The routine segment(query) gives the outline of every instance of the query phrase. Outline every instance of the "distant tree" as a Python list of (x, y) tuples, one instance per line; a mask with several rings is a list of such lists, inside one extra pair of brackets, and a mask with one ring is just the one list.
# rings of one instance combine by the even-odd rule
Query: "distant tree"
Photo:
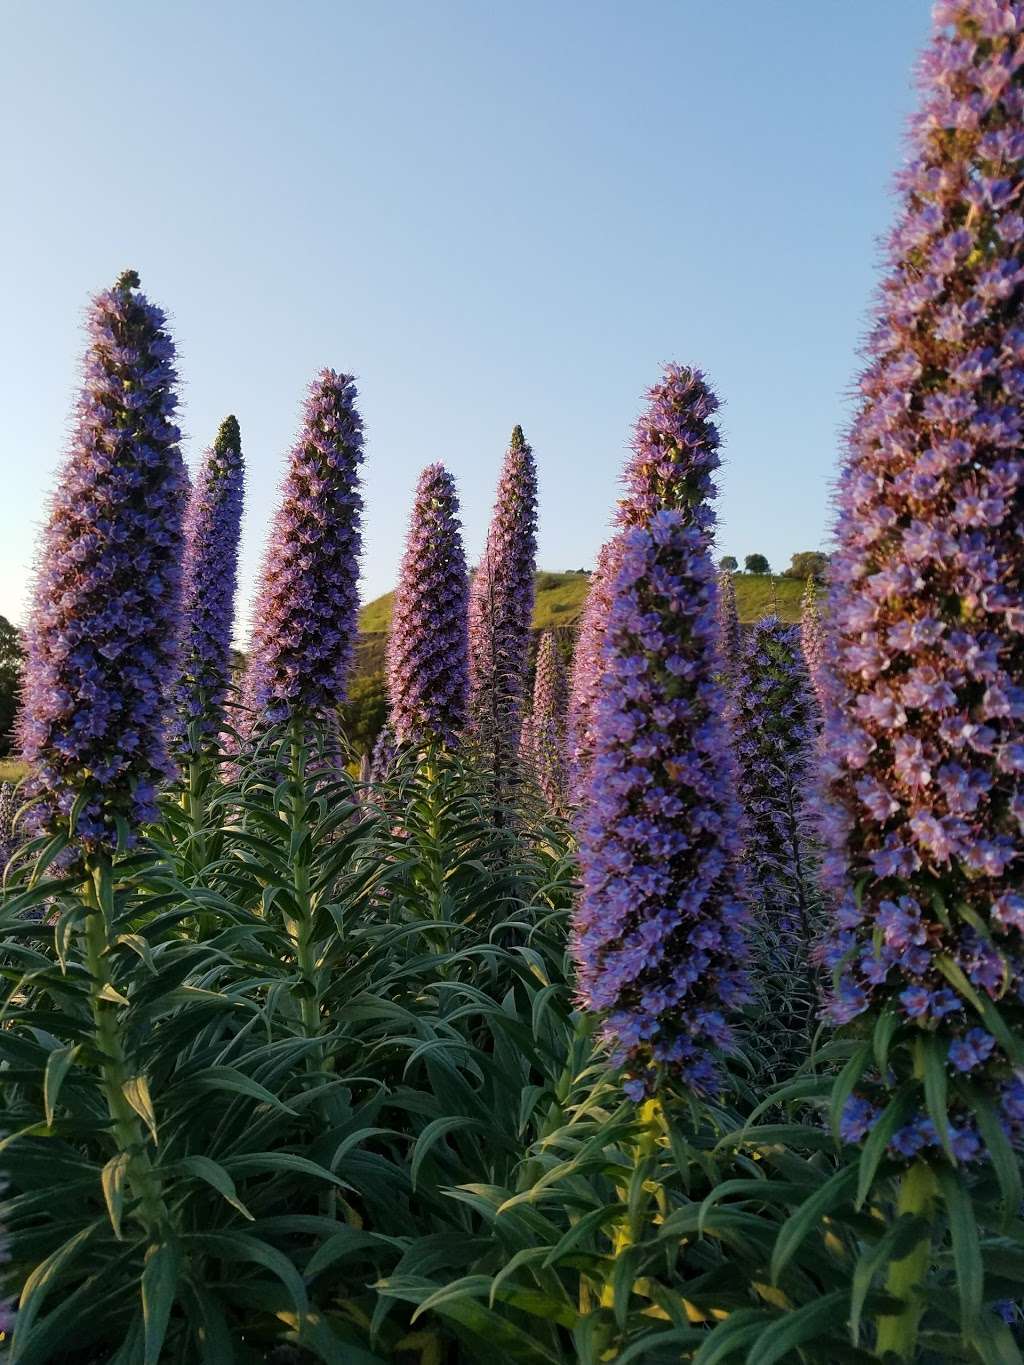
[(731, 573), (736, 572), (739, 566), (736, 557), (729, 555), (725, 555), (720, 558), (718, 566), (721, 571), (727, 573)]
[(744, 571), (751, 574), (764, 575), (770, 573), (770, 567), (769, 562), (763, 554), (750, 554), (745, 557), (744, 564)]
[(6, 756), (11, 750), (23, 658), (23, 649), (19, 631), (4, 617), (0, 615), (0, 756)]
[(794, 553), (789, 567), (786, 571), (786, 576), (806, 580), (809, 576), (817, 582), (823, 581), (829, 562), (829, 556), (822, 551), (807, 551)]

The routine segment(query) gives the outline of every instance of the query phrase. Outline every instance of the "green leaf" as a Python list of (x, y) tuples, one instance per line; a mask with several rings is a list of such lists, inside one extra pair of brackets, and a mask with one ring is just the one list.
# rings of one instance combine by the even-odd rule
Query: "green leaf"
[(912, 1107), (913, 1097), (909, 1086), (904, 1086), (889, 1103), (876, 1122), (864, 1144), (858, 1164), (859, 1176), (855, 1204), (857, 1210), (861, 1209), (872, 1187), (878, 1167), (885, 1155), (887, 1145), (895, 1130), (906, 1121)]
[(440, 1288), (431, 1282), (417, 1277), (393, 1277), (379, 1282), (374, 1286), (380, 1294), (418, 1304), (421, 1312), (429, 1300), (432, 1311), (466, 1329), (482, 1348), (487, 1346), (500, 1356), (529, 1365), (564, 1365), (564, 1355), (552, 1351), (539, 1340), (536, 1333), (527, 1332), (502, 1315), (489, 1309), (476, 1298), (486, 1296), (490, 1277), (481, 1275), (468, 1277), (451, 1285)]
[(413, 1149), (410, 1167), (410, 1176), (413, 1188), (415, 1189), (420, 1168), (432, 1149), (446, 1134), (459, 1129), (484, 1129), (485, 1125), (479, 1120), (468, 1116), (449, 1115), (438, 1118), (429, 1123), (418, 1136)]
[(793, 1256), (823, 1217), (849, 1196), (857, 1177), (857, 1167), (847, 1166), (837, 1171), (813, 1194), (807, 1198), (783, 1224), (777, 1236), (771, 1259), (771, 1276), (773, 1284), (778, 1284), (781, 1274)]
[(125, 1080), (122, 1086), (122, 1091), (130, 1106), (143, 1121), (151, 1134), (154, 1144), (158, 1143), (156, 1120), (147, 1080), (143, 1074)]
[(403, 1244), (397, 1239), (342, 1224), (337, 1231), (318, 1247), (305, 1267), (304, 1276), (307, 1281), (311, 1281), (330, 1266), (352, 1254), (371, 1249), (375, 1250), (398, 1249)]
[(772, 1323), (752, 1344), (746, 1358), (746, 1365), (773, 1365), (788, 1355), (792, 1350), (843, 1322), (847, 1299), (847, 1290), (835, 1291), (787, 1313)]
[(1003, 1232), (1007, 1230), (1024, 1201), (1020, 1161), (1009, 1140), (990, 1100), (983, 1095), (971, 1094), (968, 1101), (973, 1109), (980, 1132), (988, 1150), (999, 1184), (1003, 1203), (1001, 1224)]
[(44, 1076), (44, 1108), (47, 1125), (53, 1127), (56, 1106), (62, 1084), (80, 1049), (80, 1045), (69, 1045), (53, 1049), (48, 1056)]
[(278, 1111), (294, 1115), (296, 1111), (285, 1104), (273, 1093), (243, 1073), (233, 1068), (224, 1066), (212, 1066), (193, 1076), (189, 1076), (183, 1084), (183, 1089), (194, 1088), (205, 1090), (220, 1090), (242, 1094), (267, 1104)]
[(952, 1164), (956, 1165), (949, 1128), (947, 1091), (948, 1083), (946, 1068), (946, 1047), (936, 1034), (926, 1034), (918, 1042), (918, 1052), (923, 1072), (926, 1106), (930, 1117), (935, 1126), (943, 1150)]
[(709, 1334), (693, 1359), (693, 1365), (716, 1365), (734, 1355), (736, 1351), (758, 1340), (767, 1326), (772, 1322), (771, 1316), (765, 1311), (757, 1309), (741, 1309), (733, 1312)]
[(25, 1279), (18, 1305), (18, 1310), (15, 1320), (15, 1330), (10, 1352), (10, 1365), (17, 1365), (21, 1352), (31, 1344), (32, 1326), (50, 1291), (59, 1282), (62, 1272), (70, 1266), (100, 1224), (94, 1222), (74, 1235), (37, 1265)]
[(968, 1336), (974, 1333), (982, 1308), (984, 1274), (977, 1223), (970, 1194), (954, 1171), (941, 1166), (937, 1171), (938, 1184), (947, 1212), (952, 1242), (953, 1256), (960, 1301), (960, 1316), (962, 1331)]
[(308, 1299), (302, 1278), (288, 1257), (270, 1245), (246, 1233), (233, 1231), (229, 1234), (201, 1233), (186, 1234), (182, 1239), (189, 1246), (195, 1245), (228, 1262), (248, 1262), (260, 1265), (275, 1275), (285, 1287), (298, 1314), (303, 1317), (308, 1311)]
[(872, 1048), (870, 1043), (865, 1041), (861, 1043), (849, 1059), (836, 1080), (833, 1089), (831, 1101), (831, 1124), (836, 1143), (840, 1143), (840, 1124), (844, 1107), (867, 1066), (871, 1056)]
[(101, 1174), (101, 1184), (112, 1228), (116, 1239), (122, 1240), (121, 1223), (124, 1201), (126, 1179), (130, 1156), (128, 1152), (119, 1152), (106, 1163)]
[(600, 1231), (606, 1224), (622, 1217), (622, 1204), (614, 1204), (590, 1211), (578, 1219), (547, 1254), (544, 1263), (545, 1269), (554, 1266), (565, 1256), (593, 1232)]
[(148, 1248), (142, 1276), (141, 1286), (144, 1326), (144, 1365), (159, 1365), (162, 1348), (172, 1307), (175, 1301), (180, 1271), (181, 1258), (179, 1248), (169, 1241)]
[(213, 1187), (220, 1194), (250, 1222), (254, 1217), (237, 1195), (236, 1187), (230, 1175), (220, 1164), (205, 1156), (197, 1155), (182, 1160), (178, 1165), (181, 1170), (197, 1177)]
[(351, 1188), (348, 1184), (328, 1169), (308, 1159), (292, 1153), (268, 1151), (225, 1158), (223, 1164), (225, 1169), (245, 1174), (257, 1174), (273, 1170), (294, 1172), (329, 1182), (342, 1189)]

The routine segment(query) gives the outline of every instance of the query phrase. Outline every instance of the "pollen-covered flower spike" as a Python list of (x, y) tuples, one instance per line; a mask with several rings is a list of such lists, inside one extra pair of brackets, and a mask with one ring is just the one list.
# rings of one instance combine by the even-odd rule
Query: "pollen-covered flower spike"
[(470, 702), (473, 729), (495, 760), (496, 767), (504, 768), (517, 753), (535, 588), (537, 505), (537, 477), (533, 454), (519, 426), (515, 426), (502, 468), (484, 555), (471, 584), (469, 614)]
[(744, 645), (731, 706), (742, 823), (745, 895), (751, 908), (752, 937), (757, 947), (759, 984), (764, 988), (766, 1006), (783, 1031), (806, 1034), (819, 1012), (819, 990), (811, 953), (822, 928), (820, 895), (816, 885), (817, 858), (807, 794), (815, 788), (820, 717), (801, 650), (798, 629), (769, 616), (756, 623)]
[[(923, 63), (924, 103), (915, 121), (913, 158), (900, 177), (901, 205), (838, 496), (837, 550), (831, 568), (826, 751), (833, 760), (830, 881), (846, 893), (829, 959), (839, 975), (832, 1016), (841, 1023), (887, 1011), (903, 1023), (904, 1037), (941, 1054), (951, 1077), (969, 1076), (971, 1087), (995, 1095), (1009, 1131), (1024, 1136), (1024, 1082), (1011, 1076), (1007, 1055), (986, 1024), (996, 1010), (1012, 1035), (1023, 1028), (1021, 835), (1024, 824), (1024, 463), (1024, 213), (1020, 193), (1024, 172), (1024, 6), (1017, 0), (943, 0), (936, 8), (937, 31)], [(893, 1138), (901, 1156), (937, 1141), (934, 1126)], [(957, 1118), (959, 1155), (970, 1156), (981, 1146), (968, 1118)], [(866, 1099), (855, 1094), (846, 1135), (857, 1136), (856, 1104)]]
[(433, 741), (452, 746), (457, 741), (466, 723), (468, 690), (468, 576), (460, 528), (458, 499), (453, 479), (440, 463), (426, 467), (417, 485), (407, 541), (394, 601), (388, 648), (388, 679), (391, 723), (399, 743), (421, 746)]
[(529, 720), (529, 749), (539, 785), (549, 804), (557, 810), (564, 804), (566, 785), (566, 729), (567, 683), (564, 665), (553, 632), (544, 631), (538, 647), (532, 710)]
[(356, 634), (362, 503), (359, 472), (363, 457), (363, 423), (355, 404), (357, 393), (353, 377), (325, 368), (309, 386), (299, 438), (292, 452), (263, 563), (255, 606), (245, 694), (259, 721), (278, 722), (293, 714), (326, 720), (344, 698)]
[(727, 688), (732, 689), (736, 684), (742, 651), (742, 633), (739, 620), (734, 577), (730, 570), (721, 570), (718, 574), (718, 621), (719, 645), (722, 675)]
[(743, 927), (746, 913), (736, 888), (737, 825), (731, 760), (722, 718), (726, 698), (718, 682), (715, 580), (702, 525), (688, 524), (684, 511), (656, 511), (646, 530), (627, 531), (604, 644), (604, 668), (596, 711), (594, 766), (580, 834), (583, 893), (573, 931), (583, 1005), (602, 1014), (614, 1061), (628, 1068), (628, 1091), (636, 1097), (653, 1089), (661, 1066), (677, 1073), (697, 1092), (714, 1092), (720, 1082), (714, 1052), (731, 1040), (726, 1015), (746, 998)]
[(110, 852), (119, 842), (130, 843), (138, 826), (156, 818), (155, 789), (173, 772), (168, 760), (165, 706), (177, 658), (183, 518), (188, 490), (176, 413), (174, 350), (163, 313), (140, 293), (137, 273), (127, 270), (112, 288), (93, 298), (87, 321), (88, 341), (70, 448), (52, 496), (38, 560), (29, 628), (20, 728), (23, 753), (33, 772), (31, 792), (39, 798), (37, 809), (45, 825), (66, 829), (89, 852)]
[(185, 520), (185, 552), (182, 592), (182, 630), (181, 653), (173, 695), (172, 749), (183, 758), (194, 757), (215, 746), (225, 720), (225, 704), (231, 679), (231, 653), (244, 483), (244, 466), (238, 421), (231, 415), (222, 422), (212, 447), (206, 452), (193, 487)]

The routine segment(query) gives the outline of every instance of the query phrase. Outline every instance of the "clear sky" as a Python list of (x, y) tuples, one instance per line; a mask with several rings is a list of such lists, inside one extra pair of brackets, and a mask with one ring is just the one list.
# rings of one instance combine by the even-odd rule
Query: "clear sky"
[(168, 309), (180, 354), (186, 451), (192, 464), (228, 411), (239, 416), (249, 471), (242, 572), (243, 618), (305, 383), (323, 365), (356, 373), (367, 430), (365, 598), (392, 586), (416, 473), (434, 459), (448, 464), (461, 488), (469, 558), (479, 557), (499, 463), (513, 424), (521, 422), (538, 458), (541, 481), (540, 566), (555, 570), (590, 566), (605, 534), (632, 423), (665, 360), (702, 366), (724, 401), (719, 553), (763, 552), (780, 568), (794, 551), (828, 543), (829, 495), (878, 261), (877, 240), (892, 216), (891, 177), (902, 157), (916, 55), (928, 36), (929, 0), (472, 0), (175, 0), (169, 5), (123, 0), (1, 0), (0, 121), (2, 137), (0, 398), (0, 613), (22, 621), (36, 533), (66, 440), (87, 297), (132, 265), (150, 298)]

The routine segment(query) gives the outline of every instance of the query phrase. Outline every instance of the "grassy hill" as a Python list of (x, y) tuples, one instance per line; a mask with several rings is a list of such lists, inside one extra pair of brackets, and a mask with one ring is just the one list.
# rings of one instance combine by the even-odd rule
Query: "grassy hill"
[[(536, 630), (570, 626), (578, 621), (589, 586), (589, 575), (581, 572), (539, 572), (536, 577), (536, 597), (533, 625)], [(751, 624), (771, 610), (773, 585), (780, 617), (787, 622), (798, 622), (804, 584), (801, 580), (739, 573), (735, 575), (738, 611), (741, 622)], [(387, 593), (365, 605), (360, 614), (360, 631), (365, 634), (386, 633), (390, 624), (393, 593)]]

